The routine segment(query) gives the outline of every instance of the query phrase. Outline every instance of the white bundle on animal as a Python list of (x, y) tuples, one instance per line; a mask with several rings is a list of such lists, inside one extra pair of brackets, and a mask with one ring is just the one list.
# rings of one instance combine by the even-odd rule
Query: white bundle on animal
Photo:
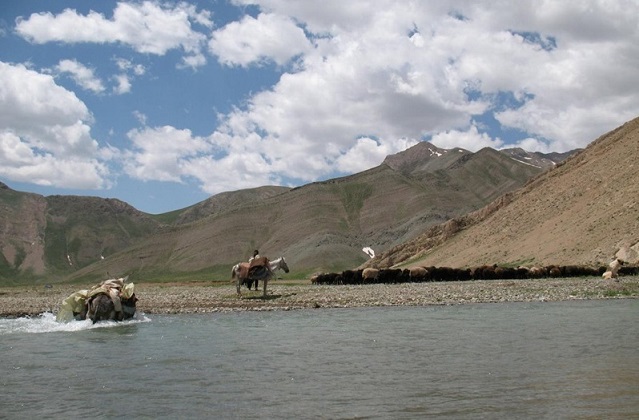
[(361, 250), (368, 255), (371, 259), (375, 257), (375, 253), (373, 249), (369, 247), (365, 247)]

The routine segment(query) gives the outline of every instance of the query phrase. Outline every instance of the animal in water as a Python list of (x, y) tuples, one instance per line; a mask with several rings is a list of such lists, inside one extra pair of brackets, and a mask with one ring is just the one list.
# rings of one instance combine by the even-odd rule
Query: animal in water
[(258, 284), (260, 279), (264, 280), (263, 289), (263, 295), (266, 296), (267, 281), (271, 278), (276, 271), (282, 270), (286, 273), (289, 273), (289, 268), (284, 257), (283, 256), (271, 261), (262, 257), (267, 263), (267, 268), (265, 265), (263, 270), (259, 270), (260, 265), (254, 265), (252, 268), (250, 263), (241, 262), (232, 267), (232, 271), (231, 280), (235, 282), (238, 295), (240, 295), (241, 285), (245, 284), (251, 291), (252, 284), (255, 283), (255, 290), (258, 290)]
[(90, 319), (95, 324), (96, 322), (109, 320), (120, 321), (132, 318), (135, 315), (137, 298), (134, 293), (129, 299), (121, 298), (121, 311), (116, 311), (114, 303), (110, 296), (104, 293), (101, 293), (94, 296), (87, 301), (86, 317)]
[(56, 320), (60, 322), (68, 322), (74, 320), (82, 320), (91, 319), (94, 323), (103, 320), (119, 320), (131, 318), (135, 315), (137, 298), (134, 292), (134, 283), (126, 283), (127, 277), (122, 278), (112, 278), (104, 281), (90, 288), (77, 291), (64, 299), (56, 316)]

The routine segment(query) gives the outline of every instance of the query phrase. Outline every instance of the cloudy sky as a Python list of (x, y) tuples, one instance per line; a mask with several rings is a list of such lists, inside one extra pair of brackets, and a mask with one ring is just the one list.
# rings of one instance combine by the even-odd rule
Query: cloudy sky
[(0, 9), (0, 180), (14, 189), (42, 194), (74, 194), (118, 198), (145, 212), (158, 213), (184, 208), (221, 192), (266, 185), (295, 186), (361, 171), (379, 165), (385, 156), (404, 150), (419, 141), (429, 141), (442, 148), (522, 147), (530, 151), (561, 152), (580, 147), (639, 114), (639, 3), (635, 0), (440, 1), (340, 0), (306, 1), (271, 0), (145, 1), (132, 2), (98, 1), (3, 0)]

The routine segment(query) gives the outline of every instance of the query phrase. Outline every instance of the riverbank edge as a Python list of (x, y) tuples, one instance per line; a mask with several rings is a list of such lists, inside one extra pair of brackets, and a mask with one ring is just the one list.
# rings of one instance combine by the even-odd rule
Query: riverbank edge
[[(181, 314), (238, 311), (255, 311), (394, 306), (416, 306), (511, 302), (541, 302), (602, 299), (639, 298), (639, 275), (609, 280), (589, 277), (515, 280), (479, 280), (473, 281), (388, 284), (320, 286), (305, 282), (269, 281), (267, 298), (262, 298), (262, 291), (249, 291), (243, 287), (241, 297), (237, 296), (235, 286), (227, 283), (211, 282), (185, 283), (134, 283), (138, 300), (137, 311), (146, 314)], [(63, 300), (73, 292), (91, 286), (75, 285), (50, 285), (46, 286), (30, 286), (0, 287), (0, 317), (13, 318), (38, 315), (48, 312), (56, 314)]]

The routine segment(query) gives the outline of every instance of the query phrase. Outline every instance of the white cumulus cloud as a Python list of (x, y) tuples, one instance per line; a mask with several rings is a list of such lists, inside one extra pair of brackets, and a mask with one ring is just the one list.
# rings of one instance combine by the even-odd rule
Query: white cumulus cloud
[(119, 94), (124, 94), (130, 92), (132, 86), (129, 77), (125, 74), (120, 74), (113, 77), (117, 85), (114, 88), (114, 93)]
[(66, 73), (80, 86), (84, 89), (97, 93), (104, 92), (105, 88), (101, 80), (94, 75), (94, 70), (75, 60), (65, 59), (59, 62), (55, 69), (59, 73)]
[(50, 186), (87, 189), (109, 187), (108, 169), (101, 158), (103, 152), (90, 134), (91, 115), (83, 102), (78, 99), (75, 94), (56, 84), (52, 76), (36, 72), (22, 65), (16, 65), (0, 62), (0, 175), (12, 180)]
[(255, 18), (246, 15), (241, 21), (230, 23), (214, 32), (209, 43), (209, 48), (212, 53), (218, 56), (219, 61), (228, 65), (234, 65), (245, 66), (265, 60), (272, 60), (279, 65), (284, 65), (293, 57), (309, 50), (311, 46), (303, 31), (294, 21), (287, 17), (273, 14), (266, 14), (262, 13)]
[[(253, 94), (244, 105), (220, 117), (221, 124), (211, 138), (220, 147), (227, 147), (228, 157), (251, 150), (259, 150), (270, 169), (270, 178), (310, 181), (337, 173), (362, 170), (380, 163), (387, 154), (396, 153), (416, 141), (429, 138), (440, 147), (461, 147), (470, 150), (524, 146), (542, 151), (565, 151), (585, 146), (601, 134), (639, 115), (639, 46), (639, 3), (629, 1), (609, 2), (601, 0), (556, 2), (431, 2), (361, 1), (293, 2), (281, 0), (235, 0), (240, 5), (257, 5), (261, 11), (257, 18), (245, 17), (216, 31), (208, 47), (224, 64), (246, 66), (269, 58), (281, 64), (298, 52), (298, 63), (292, 71), (285, 72), (272, 88)], [(269, 45), (257, 36), (266, 16), (276, 16), (291, 27), (303, 28), (307, 41), (292, 42), (298, 46), (277, 60)], [(516, 140), (504, 137), (515, 132), (520, 133)], [(588, 25), (575, 24), (582, 18)]]
[(430, 142), (440, 148), (445, 148), (449, 149), (459, 147), (470, 151), (475, 152), (485, 147), (489, 147), (495, 149), (499, 149), (503, 147), (503, 142), (500, 138), (493, 139), (485, 133), (480, 133), (476, 125), (472, 124), (467, 130), (451, 130), (440, 132), (433, 136)]
[[(266, 70), (280, 77), (272, 86), (248, 93), (217, 116), (211, 135), (197, 136), (188, 128), (176, 128), (160, 120), (154, 129), (140, 118), (141, 128), (128, 131), (129, 149), (123, 153), (127, 173), (140, 180), (195, 181), (207, 193), (279, 183), (297, 184), (373, 167), (386, 157), (425, 139), (445, 148), (460, 147), (470, 150), (521, 146), (529, 150), (561, 152), (585, 146), (600, 135), (639, 115), (639, 3), (633, 0), (483, 1), (414, 2), (389, 0), (326, 0), (321, 2), (278, 0), (231, 0), (247, 13), (230, 22), (213, 25), (213, 14), (184, 2), (162, 3), (158, 1), (118, 2), (111, 17), (94, 12), (80, 14), (70, 8), (59, 14), (37, 13), (16, 21), (16, 33), (33, 43), (119, 43), (143, 54), (174, 56), (166, 53), (177, 49), (176, 66), (198, 68), (199, 83), (209, 75), (233, 76)], [(12, 153), (6, 145), (4, 159), (24, 159), (47, 155), (41, 151), (75, 148), (73, 156), (98, 150), (90, 135), (91, 112), (72, 93), (56, 85), (54, 79), (17, 65), (5, 65), (33, 80), (20, 86), (25, 93), (11, 93), (18, 102), (3, 102), (8, 111), (1, 116), (3, 143), (17, 146)], [(116, 93), (135, 92), (130, 83), (147, 71), (133, 59), (116, 61), (118, 73), (110, 78)], [(66, 71), (84, 88), (98, 90), (91, 69), (71, 60)], [(157, 120), (162, 104), (140, 103), (140, 116), (147, 114)], [(42, 100), (42, 95), (55, 90), (57, 94)], [(44, 87), (35, 92), (35, 79)], [(149, 69), (149, 80), (158, 75)]]
[(85, 15), (79, 14), (76, 10), (68, 9), (57, 15), (48, 12), (31, 14), (28, 18), (19, 18), (16, 25), (16, 32), (29, 41), (38, 44), (53, 42), (78, 43), (121, 43), (129, 46), (139, 52), (159, 55), (163, 55), (172, 49), (182, 49), (187, 55), (198, 54), (206, 41), (206, 36), (192, 28), (192, 21), (209, 27), (212, 25), (209, 14), (196, 11), (195, 6), (182, 2), (172, 5), (151, 1), (142, 2), (118, 2), (111, 19), (99, 13), (92, 11)]
[(193, 159), (203, 153), (211, 150), (211, 145), (204, 139), (193, 135), (189, 129), (178, 129), (168, 126), (160, 127), (147, 127), (131, 130), (127, 135), (132, 142), (132, 146), (129, 151), (125, 153), (125, 171), (133, 178), (144, 180), (151, 180), (181, 182), (183, 177), (190, 174), (184, 168), (189, 166), (189, 160)]

